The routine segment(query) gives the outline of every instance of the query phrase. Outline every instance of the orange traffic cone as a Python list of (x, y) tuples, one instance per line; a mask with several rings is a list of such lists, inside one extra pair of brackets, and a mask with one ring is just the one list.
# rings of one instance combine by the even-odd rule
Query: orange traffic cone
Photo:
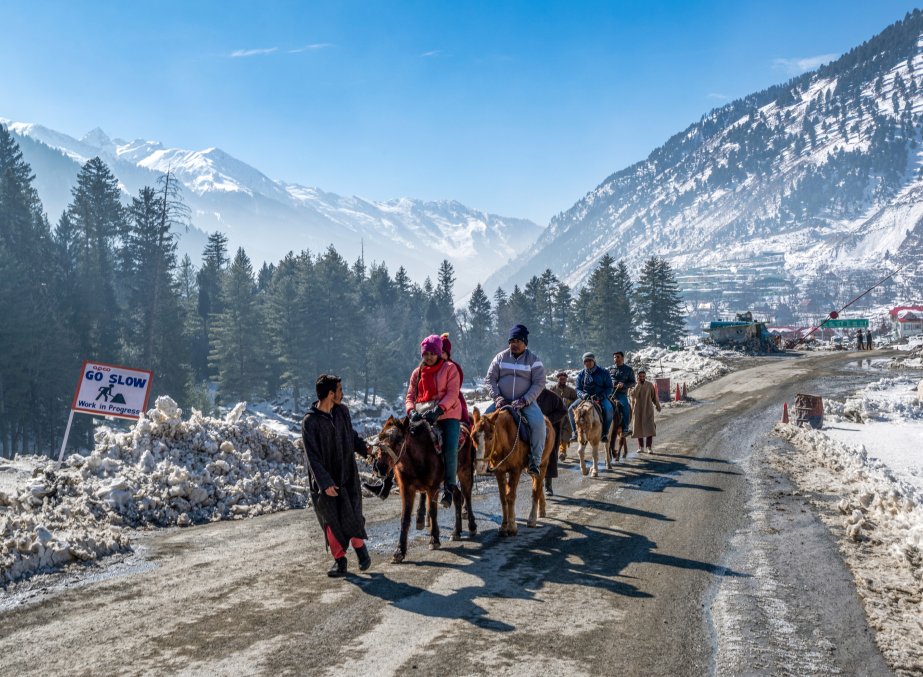
[(682, 399), (684, 400), (688, 399), (687, 389), (687, 385), (685, 381), (683, 384), (682, 393)]
[(675, 394), (675, 401), (680, 401), (681, 397), (680, 390), (678, 382), (676, 385)]
[(786, 401), (783, 406), (783, 412), (781, 422), (785, 424), (789, 423), (789, 418), (788, 405)]

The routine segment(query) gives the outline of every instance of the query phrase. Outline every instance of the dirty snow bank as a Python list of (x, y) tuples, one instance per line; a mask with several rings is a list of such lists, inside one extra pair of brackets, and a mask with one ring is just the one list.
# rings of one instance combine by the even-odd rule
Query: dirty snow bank
[(699, 344), (677, 351), (672, 351), (664, 348), (646, 347), (629, 355), (631, 365), (636, 373), (640, 367), (647, 370), (649, 379), (667, 377), (671, 378), (671, 388), (685, 383), (689, 389), (713, 380), (729, 372), (729, 367), (721, 360), (730, 356), (739, 356), (731, 351), (724, 351), (712, 346)]
[(29, 481), (8, 492), (0, 493), (0, 584), (74, 561), (85, 561), (130, 548), (126, 527), (182, 526), (226, 519), (238, 519), (307, 505), (307, 478), (302, 463), (302, 454), (289, 437), (262, 425), (258, 419), (243, 415), (246, 404), (240, 403), (223, 420), (207, 417), (194, 410), (186, 421), (173, 399), (162, 396), (128, 433), (120, 433), (104, 428), (97, 431), (95, 449), (87, 456), (73, 455), (59, 468), (51, 461), (37, 468)]
[(774, 433), (795, 445), (797, 452), (779, 456), (776, 460), (804, 491), (819, 494), (814, 503), (821, 508), (820, 516), (839, 540), (841, 552), (854, 575), (858, 593), (863, 601), (870, 624), (876, 631), (876, 641), (889, 663), (898, 674), (920, 674), (923, 669), (923, 524), (923, 492), (899, 477), (882, 461), (873, 457), (863, 448), (858, 449), (831, 438), (826, 432), (777, 423)]

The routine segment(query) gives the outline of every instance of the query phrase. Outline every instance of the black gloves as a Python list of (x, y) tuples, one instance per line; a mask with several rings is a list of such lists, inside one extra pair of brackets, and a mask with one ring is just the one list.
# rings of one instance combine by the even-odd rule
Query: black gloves
[(418, 423), (423, 417), (419, 412), (414, 409), (409, 412), (409, 418), (412, 423)]
[(441, 407), (437, 406), (425, 414), (424, 413), (423, 417), (426, 421), (432, 425), (436, 423), (439, 418), (444, 412)]

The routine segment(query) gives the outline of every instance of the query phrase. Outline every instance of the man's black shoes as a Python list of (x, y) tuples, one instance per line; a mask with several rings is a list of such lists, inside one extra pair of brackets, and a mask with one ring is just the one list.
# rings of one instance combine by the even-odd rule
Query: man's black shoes
[(355, 549), (358, 561), (360, 571), (365, 571), (369, 569), (372, 563), (372, 560), (368, 551), (367, 547), (363, 545), (362, 547)]
[(347, 558), (344, 556), (336, 559), (334, 565), (327, 573), (328, 577), (336, 578), (337, 577), (345, 577), (347, 574)]

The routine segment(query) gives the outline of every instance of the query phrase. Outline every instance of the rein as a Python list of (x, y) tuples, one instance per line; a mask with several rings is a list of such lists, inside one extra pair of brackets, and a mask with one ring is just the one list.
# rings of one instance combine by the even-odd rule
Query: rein
[[(501, 462), (495, 465), (489, 463), (487, 467), (493, 466), (494, 472), (508, 460), (515, 450), (517, 445), (520, 441), (519, 436), (520, 429), (521, 429), (523, 417), (521, 413), (517, 424), (517, 428), (512, 447), (506, 455), (501, 461)], [(490, 456), (493, 456), (496, 448), (495, 443), (495, 436), (493, 436), (491, 442)]]
[(405, 434), (399, 453), (395, 453), (390, 443), (383, 443), (379, 442), (372, 445), (380, 450), (385, 452), (392, 460), (392, 466), (385, 478), (393, 477), (398, 464), (399, 464), (407, 449), (409, 440), (406, 434)]

